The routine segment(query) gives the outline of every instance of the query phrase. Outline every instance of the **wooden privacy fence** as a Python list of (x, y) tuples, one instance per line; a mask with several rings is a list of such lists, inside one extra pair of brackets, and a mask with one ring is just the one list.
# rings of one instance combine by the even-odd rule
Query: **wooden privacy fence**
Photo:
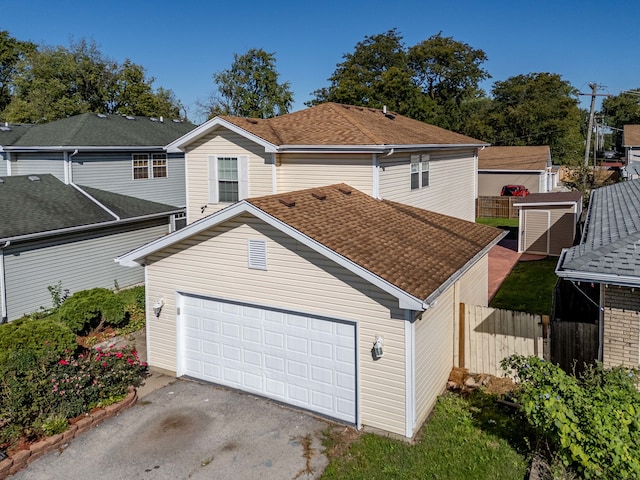
[(466, 368), (472, 373), (484, 373), (502, 377), (504, 373), (500, 365), (502, 359), (514, 354), (544, 358), (544, 334), (549, 320), (547, 316), (543, 316), (522, 312), (518, 312), (460, 303), (460, 315), (458, 337), (458, 366)]
[(476, 204), (476, 217), (488, 217), (511, 218), (517, 218), (518, 216), (519, 208), (513, 206), (513, 204), (522, 199), (522, 197), (494, 196), (489, 196), (485, 197), (478, 197)]

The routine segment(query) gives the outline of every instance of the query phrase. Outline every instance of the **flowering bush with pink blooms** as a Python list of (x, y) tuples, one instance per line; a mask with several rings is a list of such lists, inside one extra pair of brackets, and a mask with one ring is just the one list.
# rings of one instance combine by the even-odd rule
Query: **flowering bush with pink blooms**
[(78, 355), (68, 352), (61, 356), (53, 353), (43, 356), (24, 350), (15, 352), (5, 362), (0, 380), (0, 446), (9, 444), (18, 437), (37, 438), (43, 434), (38, 427), (42, 419), (58, 417), (72, 418), (90, 411), (93, 407), (109, 405), (125, 397), (129, 386), (139, 386), (143, 379), (147, 368), (146, 364), (139, 359), (134, 349), (101, 349), (97, 348)]

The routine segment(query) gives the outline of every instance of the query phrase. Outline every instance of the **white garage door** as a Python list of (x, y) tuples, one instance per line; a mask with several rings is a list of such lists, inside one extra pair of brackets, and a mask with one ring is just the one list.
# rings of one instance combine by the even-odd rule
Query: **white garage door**
[(254, 393), (352, 423), (356, 423), (356, 373), (355, 325), (301, 314), (226, 302), (186, 295), (181, 295), (179, 362), (179, 375), (185, 375)]

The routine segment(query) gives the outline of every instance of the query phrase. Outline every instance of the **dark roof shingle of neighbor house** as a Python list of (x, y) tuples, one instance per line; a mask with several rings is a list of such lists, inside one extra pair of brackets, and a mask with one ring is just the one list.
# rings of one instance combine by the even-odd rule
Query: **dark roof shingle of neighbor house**
[(454, 274), (487, 248), (504, 236), (504, 232), (498, 229), (394, 202), (375, 199), (345, 184), (338, 184), (329, 186), (248, 199), (251, 204), (417, 298), (426, 299), (441, 288)]
[(31, 127), (11, 144), (12, 148), (21, 147), (102, 147), (153, 146), (162, 147), (192, 130), (195, 126), (189, 122), (177, 121), (170, 119), (153, 119), (146, 117), (134, 116), (108, 115), (85, 113)]
[(558, 269), (560, 276), (571, 276), (571, 271), (589, 275), (606, 275), (611, 277), (611, 283), (615, 283), (615, 277), (634, 277), (640, 285), (640, 180), (632, 180), (599, 188), (593, 191), (581, 243), (567, 250), (559, 260)]
[[(0, 240), (76, 227), (93, 225), (116, 221), (114, 217), (76, 188), (65, 184), (51, 174), (37, 175), (0, 177), (0, 210), (2, 217), (0, 224)], [(176, 207), (86, 187), (80, 187), (124, 220), (141, 217), (175, 213)]]
[(640, 146), (640, 125), (623, 125), (623, 142), (625, 147)]
[(534, 193), (524, 197), (517, 198), (515, 204), (546, 203), (559, 203), (566, 202), (573, 203), (581, 201), (583, 196), (582, 192), (578, 191), (574, 191), (572, 192), (558, 192), (538, 193)]
[(366, 107), (352, 106), (328, 102), (300, 111), (267, 119), (257, 119), (225, 116), (221, 118), (253, 134), (274, 145), (317, 145), (321, 146), (372, 145), (449, 145), (457, 144), (479, 146), (486, 145), (485, 142), (391, 112)]
[(478, 170), (534, 170), (541, 171), (551, 166), (550, 151), (549, 146), (491, 146), (483, 149), (478, 152)]
[(4, 145), (12, 145), (31, 128), (35, 125), (27, 124), (11, 124), (6, 122), (1, 124), (0, 125), (0, 148)]

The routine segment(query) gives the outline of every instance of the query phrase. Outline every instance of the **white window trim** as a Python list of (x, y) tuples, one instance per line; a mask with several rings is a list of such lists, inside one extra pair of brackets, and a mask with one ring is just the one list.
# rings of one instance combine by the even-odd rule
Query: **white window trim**
[(248, 198), (248, 157), (244, 155), (219, 155), (208, 157), (208, 202), (211, 204), (217, 204), (222, 203), (227, 204), (231, 204), (236, 202), (220, 202), (218, 192), (218, 159), (223, 158), (236, 158), (238, 167), (238, 201)]
[[(132, 180), (147, 180), (159, 178), (169, 178), (169, 165), (168, 158), (166, 153), (134, 153), (132, 156)], [(154, 160), (164, 160), (164, 167), (167, 175), (158, 177), (154, 175)], [(136, 168), (140, 169), (144, 167), (140, 166), (135, 166), (135, 161), (146, 161), (147, 177), (141, 178), (136, 178), (135, 175)], [(163, 158), (156, 158), (161, 156)]]
[[(411, 155), (409, 172), (410, 172), (410, 190), (412, 191), (419, 190), (424, 188), (428, 188), (431, 184), (431, 174), (430, 163), (431, 163), (429, 154), (415, 154)], [(411, 181), (412, 177), (416, 172), (418, 175), (418, 185), (415, 189), (411, 185)], [(423, 186), (423, 174), (428, 172), (428, 177), (427, 184)], [(413, 173), (413, 168), (414, 164), (418, 166), (418, 171)]]

